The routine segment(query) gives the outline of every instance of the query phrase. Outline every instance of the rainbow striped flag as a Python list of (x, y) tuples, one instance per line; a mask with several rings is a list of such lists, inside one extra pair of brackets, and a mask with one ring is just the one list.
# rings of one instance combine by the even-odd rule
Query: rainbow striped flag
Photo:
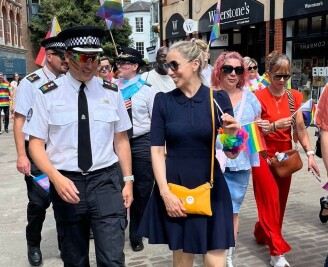
[[(47, 33), (45, 39), (51, 37), (57, 36), (57, 35), (61, 30), (60, 26), (55, 16), (52, 20), (51, 27), (49, 31)], [(44, 47), (41, 47), (35, 61), (35, 64), (42, 66), (44, 66), (46, 57), (44, 56), (46, 55)]]
[(248, 131), (249, 138), (247, 139), (247, 143), (246, 145), (247, 149), (250, 154), (256, 153), (267, 149), (266, 146), (263, 136), (263, 135), (255, 121), (251, 123), (243, 126), (242, 127), (247, 133)]
[(314, 122), (314, 117), (316, 108), (314, 103), (312, 99), (310, 99), (302, 105), (301, 109), (303, 114), (304, 122), (307, 129), (311, 124), (315, 123)]
[(115, 25), (115, 27), (118, 27), (123, 25), (123, 7), (121, 1), (122, 0), (100, 0), (101, 5), (96, 14), (98, 16), (106, 20), (106, 24), (109, 29)]
[(42, 175), (36, 177), (32, 175), (31, 176), (35, 182), (39, 184), (45, 191), (49, 192), (50, 190), (50, 184), (49, 179), (46, 174), (42, 174)]
[(270, 85), (270, 81), (268, 76), (265, 72), (262, 76), (261, 84), (265, 87), (268, 87)]
[(221, 0), (218, 0), (217, 7), (215, 13), (212, 29), (210, 37), (210, 42), (219, 38), (220, 34), (220, 22), (221, 4)]

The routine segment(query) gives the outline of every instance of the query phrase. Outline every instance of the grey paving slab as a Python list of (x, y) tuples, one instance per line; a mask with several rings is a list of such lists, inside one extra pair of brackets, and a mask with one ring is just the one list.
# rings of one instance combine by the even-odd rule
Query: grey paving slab
[[(286, 256), (292, 267), (322, 267), (327, 251), (328, 225), (321, 224), (318, 218), (319, 206), (319, 198), (327, 193), (321, 188), (323, 184), (316, 181), (306, 170), (306, 166), (295, 175), (293, 179), (283, 227), (283, 235), (293, 248)], [(24, 177), (16, 171), (16, 154), (12, 129), (8, 134), (4, 133), (0, 135), (0, 255), (0, 267), (28, 267), (25, 236), (27, 196)], [(253, 192), (252, 183), (250, 182), (245, 201), (240, 214), (240, 232), (236, 247), (235, 267), (256, 267), (269, 266), (269, 255), (267, 247), (255, 243), (253, 235), (253, 228), (257, 218), (257, 212)], [(126, 265), (142, 267), (167, 267), (172, 266), (171, 253), (165, 245), (149, 245), (145, 241), (145, 249), (140, 252), (133, 252), (130, 248), (126, 237)], [(55, 223), (52, 209), (48, 208), (47, 214), (42, 234), (43, 239), (41, 247), (44, 260), (43, 267), (58, 267), (63, 265), (59, 257), (56, 241)], [(93, 241), (90, 243), (90, 256), (91, 266), (96, 266)], [(322, 162), (318, 160), (324, 182), (328, 180)], [(194, 267), (203, 266), (201, 256), (196, 256)], [(313, 128), (310, 128), (311, 142), (314, 146), (315, 141)], [(305, 161), (306, 157), (303, 152), (302, 157)]]

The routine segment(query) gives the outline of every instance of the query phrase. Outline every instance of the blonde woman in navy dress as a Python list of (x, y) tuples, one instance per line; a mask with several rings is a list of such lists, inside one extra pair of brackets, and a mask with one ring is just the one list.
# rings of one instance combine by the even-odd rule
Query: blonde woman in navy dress
[[(234, 245), (232, 208), (231, 199), (228, 187), (216, 159), (214, 169), (214, 186), (211, 191), (211, 204), (213, 216), (206, 216), (185, 214), (181, 201), (169, 191), (168, 182), (179, 184), (190, 188), (194, 188), (210, 180), (212, 141), (212, 131), (210, 101), (210, 89), (202, 84), (201, 72), (204, 62), (204, 53), (198, 46), (186, 41), (172, 45), (167, 56), (167, 63), (168, 73), (178, 87), (169, 93), (157, 93), (154, 103), (151, 126), (151, 148), (153, 167), (156, 183), (142, 220), (140, 230), (143, 236), (148, 238), (150, 244), (168, 244), (169, 249), (173, 251), (173, 267), (193, 267), (194, 254), (204, 254), (204, 265), (208, 267), (225, 266), (226, 256), (225, 250)], [(225, 133), (236, 136), (239, 126), (231, 115), (233, 111), (229, 96), (223, 91), (214, 92), (214, 97), (221, 107), (225, 114), (216, 114), (216, 130), (222, 125)], [(227, 157), (236, 157), (238, 153), (234, 155), (227, 151)], [(165, 144), (167, 151), (167, 157), (165, 160)]]

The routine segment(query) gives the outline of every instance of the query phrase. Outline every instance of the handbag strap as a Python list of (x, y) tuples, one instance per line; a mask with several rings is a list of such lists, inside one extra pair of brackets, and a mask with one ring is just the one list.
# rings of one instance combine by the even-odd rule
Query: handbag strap
[(210, 87), (210, 100), (211, 110), (212, 128), (212, 144), (211, 161), (211, 168), (210, 183), (211, 187), (213, 187), (214, 179), (214, 156), (215, 138), (215, 124), (214, 107), (213, 91)]
[[(291, 90), (286, 89), (288, 90), (285, 90), (287, 94), (288, 98), (288, 102), (291, 114), (293, 115), (295, 111), (295, 103), (293, 95), (291, 91)], [(298, 141), (297, 131), (296, 122), (296, 116), (295, 114), (292, 118), (292, 123), (293, 135), (293, 139), (296, 144)]]

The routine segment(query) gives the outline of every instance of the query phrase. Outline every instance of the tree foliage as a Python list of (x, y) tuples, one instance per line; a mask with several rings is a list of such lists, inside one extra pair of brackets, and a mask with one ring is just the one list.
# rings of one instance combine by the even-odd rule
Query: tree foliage
[[(106, 30), (106, 35), (102, 42), (102, 46), (104, 50), (104, 54), (114, 56), (115, 52), (114, 45), (108, 29), (106, 27), (104, 20), (96, 16), (96, 12), (100, 6), (99, 0), (42, 0), (40, 5), (38, 15), (33, 16), (29, 24), (29, 27), (31, 31), (31, 40), (37, 47), (44, 38), (51, 27), (51, 22), (54, 16), (56, 16), (62, 30), (72, 26), (85, 25), (89, 25), (98, 26)], [(115, 42), (118, 47), (127, 47), (131, 45), (133, 41), (128, 37), (131, 35), (132, 31), (131, 27), (128, 22), (128, 19), (124, 19), (124, 23), (121, 28), (112, 30), (112, 34), (114, 38)]]

